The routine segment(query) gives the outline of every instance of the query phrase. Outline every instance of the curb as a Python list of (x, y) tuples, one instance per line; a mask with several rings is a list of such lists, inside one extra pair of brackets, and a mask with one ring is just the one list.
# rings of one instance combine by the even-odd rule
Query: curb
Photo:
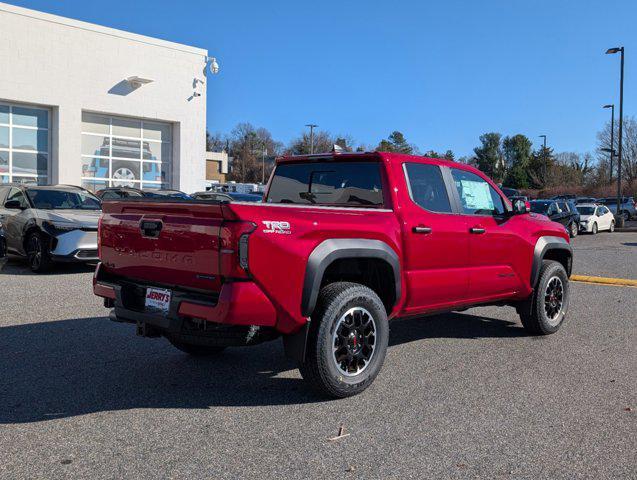
[(637, 232), (637, 227), (631, 227), (617, 228), (616, 226), (615, 231), (618, 232), (623, 232), (621, 233), (630, 232)]
[(637, 280), (631, 279), (614, 278), (608, 277), (604, 277), (581, 275), (571, 275), (570, 279), (573, 281), (587, 283), (607, 285), (624, 286), (633, 287), (637, 287)]

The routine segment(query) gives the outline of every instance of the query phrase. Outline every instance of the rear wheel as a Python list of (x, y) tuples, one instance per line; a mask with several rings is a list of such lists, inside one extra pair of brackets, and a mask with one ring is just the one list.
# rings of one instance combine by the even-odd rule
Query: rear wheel
[(168, 338), (171, 344), (178, 349), (193, 356), (214, 356), (218, 355), (224, 351), (226, 347), (197, 345), (186, 343), (172, 338)]
[(376, 378), (383, 364), (388, 344), (389, 330), (387, 316), (383, 303), (374, 291), (363, 285), (347, 282), (337, 282), (324, 287), (321, 291), (315, 311), (312, 315), (305, 361), (300, 364), (299, 369), (304, 379), (321, 394), (335, 398), (342, 398), (355, 395), (366, 389)]
[(42, 234), (38, 232), (30, 233), (26, 242), (26, 251), (28, 263), (30, 268), (33, 272), (40, 273), (47, 271), (50, 267), (52, 263), (48, 250), (48, 243), (45, 239)]
[(594, 235), (598, 233), (598, 228), (597, 223), (593, 223), (591, 230), (591, 233)]
[(615, 231), (615, 221), (613, 220), (610, 225), (609, 232), (612, 233)]
[(541, 267), (537, 284), (532, 295), (517, 308), (526, 331), (538, 335), (546, 335), (556, 332), (563, 322), (569, 305), (569, 280), (565, 269), (558, 261), (544, 260)]

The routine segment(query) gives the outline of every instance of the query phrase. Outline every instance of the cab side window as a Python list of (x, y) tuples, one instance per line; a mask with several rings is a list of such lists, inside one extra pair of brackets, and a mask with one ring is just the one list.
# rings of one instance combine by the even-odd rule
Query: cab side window
[(473, 215), (489, 215), (493, 216), (504, 215), (506, 211), (505, 205), (501, 197), (491, 185), (484, 179), (473, 173), (452, 167), (451, 171), (455, 186), (458, 192), (464, 214)]
[(102, 200), (111, 200), (121, 198), (117, 194), (111, 191), (106, 191), (102, 196)]
[(431, 212), (448, 213), (452, 212), (450, 201), (447, 192), (440, 168), (436, 165), (415, 163), (404, 164), (412, 200), (421, 207)]

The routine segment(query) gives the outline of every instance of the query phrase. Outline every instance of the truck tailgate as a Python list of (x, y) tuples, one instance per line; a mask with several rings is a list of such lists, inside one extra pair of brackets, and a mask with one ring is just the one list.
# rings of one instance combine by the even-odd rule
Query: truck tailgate
[(142, 199), (134, 201), (128, 199), (124, 201), (109, 201), (103, 203), (103, 214), (100, 224), (100, 260), (107, 273), (145, 282), (210, 291), (219, 291), (221, 287), (219, 273), (220, 234), (224, 217), (223, 205), (209, 202), (157, 201)]

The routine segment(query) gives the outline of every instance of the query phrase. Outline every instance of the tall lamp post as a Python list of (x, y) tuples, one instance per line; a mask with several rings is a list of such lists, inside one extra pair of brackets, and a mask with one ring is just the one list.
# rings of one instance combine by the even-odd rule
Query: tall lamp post
[(315, 128), (319, 126), (315, 124), (306, 124), (305, 126), (310, 128), (310, 154), (313, 154), (314, 152), (314, 128)]
[(610, 144), (610, 173), (609, 177), (610, 179), (610, 183), (612, 183), (613, 171), (613, 157), (615, 153), (614, 148), (614, 104), (608, 104), (603, 106), (604, 110), (605, 109), (611, 108), (611, 121)]
[(624, 220), (623, 215), (620, 214), (621, 210), (621, 179), (622, 157), (622, 144), (623, 122), (623, 94), (624, 72), (624, 46), (611, 48), (606, 51), (606, 54), (613, 54), (620, 53), (620, 92), (619, 115), (618, 155), (617, 156), (618, 161), (617, 170), (617, 222), (618, 226), (623, 226)]
[(544, 186), (546, 187), (548, 172), (547, 164), (546, 151), (546, 141), (547, 137), (544, 133), (543, 135), (539, 135), (539, 138), (543, 138), (543, 149), (542, 154), (544, 162), (543, 164), (544, 176)]
[(265, 183), (265, 159), (268, 153), (267, 149), (264, 148), (262, 152), (262, 185), (266, 184)]

